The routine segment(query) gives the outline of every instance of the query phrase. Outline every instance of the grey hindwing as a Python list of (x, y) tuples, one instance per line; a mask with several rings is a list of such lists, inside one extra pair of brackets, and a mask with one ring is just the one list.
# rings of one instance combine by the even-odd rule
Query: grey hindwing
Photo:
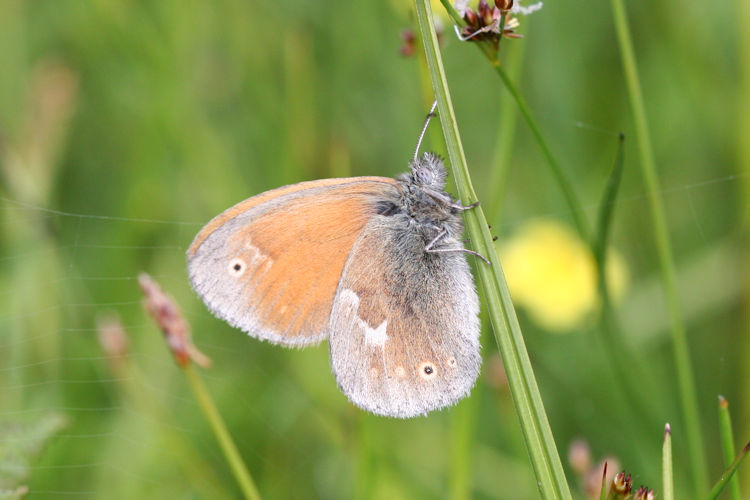
[[(376, 414), (402, 418), (412, 417), (454, 404), (471, 390), (478, 375), (481, 363), (479, 339), (478, 300), (471, 273), (464, 254), (460, 252), (428, 254), (424, 252), (424, 238), (404, 218), (400, 222), (391, 217), (375, 216), (365, 227), (350, 253), (337, 289), (329, 323), (330, 352), (333, 372), (341, 389), (353, 403)], [(455, 238), (446, 238), (440, 245), (454, 248), (462, 246)]]

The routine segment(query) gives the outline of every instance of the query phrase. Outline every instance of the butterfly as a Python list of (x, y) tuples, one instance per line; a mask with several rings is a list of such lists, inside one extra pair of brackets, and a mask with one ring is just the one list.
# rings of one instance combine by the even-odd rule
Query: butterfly
[(288, 347), (302, 347), (329, 340), (331, 367), (340, 389), (355, 405), (378, 415), (409, 418), (451, 405), (468, 394), (477, 379), (481, 362), (479, 338), (478, 299), (466, 254), (480, 255), (463, 247), (461, 211), (475, 207), (461, 205), (445, 192), (446, 170), (442, 160), (433, 153), (415, 154), (409, 172), (396, 177), (356, 177), (303, 182), (264, 192), (241, 202), (215, 217), (199, 232), (186, 253), (191, 284), (212, 313), (254, 337)]

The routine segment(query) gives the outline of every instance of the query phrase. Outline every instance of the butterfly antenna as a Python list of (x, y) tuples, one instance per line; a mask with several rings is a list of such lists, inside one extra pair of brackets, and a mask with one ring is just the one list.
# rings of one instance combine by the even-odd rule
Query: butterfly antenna
[(432, 105), (430, 110), (426, 117), (424, 125), (419, 136), (416, 148), (414, 153), (413, 160), (416, 164), (421, 145), (431, 118), (436, 116), (435, 110), (437, 105), (437, 101), (435, 100)]

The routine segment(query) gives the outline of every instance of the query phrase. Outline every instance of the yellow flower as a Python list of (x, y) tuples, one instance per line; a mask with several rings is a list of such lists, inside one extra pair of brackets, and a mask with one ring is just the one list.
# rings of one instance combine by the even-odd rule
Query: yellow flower
[[(525, 308), (538, 324), (548, 330), (558, 332), (568, 331), (581, 326), (587, 318), (599, 305), (595, 259), (587, 246), (567, 227), (554, 220), (537, 220), (527, 224), (511, 238), (499, 244), (499, 254), (512, 296), (515, 304)], [(607, 256), (607, 276), (611, 294), (614, 301), (621, 297), (627, 285), (627, 270), (623, 260), (618, 253), (610, 249)]]

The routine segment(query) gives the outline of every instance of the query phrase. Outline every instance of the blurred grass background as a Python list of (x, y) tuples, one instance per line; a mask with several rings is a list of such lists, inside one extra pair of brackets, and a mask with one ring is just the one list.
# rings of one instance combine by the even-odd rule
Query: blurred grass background
[[(196, 344), (215, 361), (204, 376), (263, 496), (269, 498), (436, 498), (454, 491), (480, 498), (536, 498), (535, 484), (489, 330), (483, 331), (484, 370), (470, 398), (451, 409), (406, 422), (365, 415), (347, 402), (330, 373), (326, 345), (294, 352), (252, 340), (212, 317), (187, 285), (184, 250), (205, 221), (239, 200), (283, 184), (328, 176), (393, 175), (406, 170), (428, 104), (420, 58), (400, 56), (401, 31), (412, 28), (411, 6), (374, 2), (114, 2), (0, 1), (0, 235), (0, 457), (4, 489), (27, 483), (33, 498), (234, 498), (239, 494), (211, 433), (156, 330), (143, 313), (135, 276), (145, 269), (176, 297), (193, 327)], [(675, 255), (712, 481), (723, 471), (716, 424), (716, 395), (723, 394), (733, 406), (738, 445), (750, 439), (748, 230), (750, 165), (750, 39), (739, 31), (750, 10), (741, 0), (708, 10), (702, 1), (631, 3), (629, 11)], [(627, 265), (630, 283), (617, 309), (634, 357), (628, 360), (639, 383), (638, 402), (625, 402), (603, 374), (608, 370), (590, 320), (563, 334), (552, 334), (521, 309), (521, 322), (559, 450), (564, 454), (574, 438), (587, 440), (594, 460), (611, 455), (641, 483), (659, 490), (661, 437), (665, 421), (673, 424), (678, 498), (688, 498), (690, 483), (665, 312), (634, 141), (627, 138), (625, 176), (615, 212), (613, 244)], [(504, 58), (522, 55), (518, 84), (593, 221), (615, 155), (617, 131), (633, 136), (628, 104), (608, 3), (547, 2), (541, 12), (520, 19), (524, 40), (504, 40)], [(525, 124), (507, 122), (503, 86), (479, 52), (446, 33), (443, 55), (470, 168), (482, 203), (497, 209), (487, 214), (501, 243), (541, 216), (570, 226), (570, 214)], [(127, 359), (112, 363), (98, 346), (97, 318), (112, 311), (120, 316), (130, 343)], [(516, 126), (507, 180), (497, 188), (498, 136), (504, 128)], [(43, 451), (28, 459), (32, 447), (46, 440)], [(468, 490), (455, 486), (464, 470)]]

